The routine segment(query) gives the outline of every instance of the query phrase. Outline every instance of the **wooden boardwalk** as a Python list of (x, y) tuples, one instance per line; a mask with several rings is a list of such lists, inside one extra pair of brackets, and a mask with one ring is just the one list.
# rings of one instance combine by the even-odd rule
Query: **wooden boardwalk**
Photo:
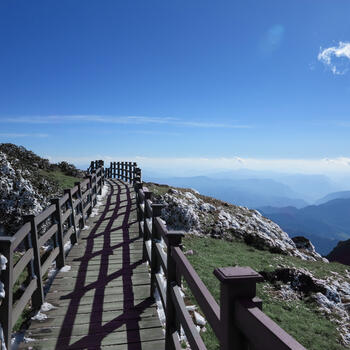
[(164, 350), (164, 336), (155, 305), (149, 297), (150, 291), (150, 279), (147, 265), (142, 260), (142, 240), (139, 236), (139, 229), (137, 218), (135, 193), (132, 186), (119, 180), (107, 180), (109, 191), (101, 206), (94, 209), (96, 216), (92, 215), (87, 222), (88, 229), (82, 231), (78, 245), (73, 246), (66, 260), (66, 265), (72, 268), (67, 272), (60, 271), (55, 278), (44, 300), (57, 308), (44, 313), (49, 317), (43, 321), (33, 321), (25, 336), (32, 340), (21, 345), (19, 349), (107, 349), (136, 350), (141, 349)]

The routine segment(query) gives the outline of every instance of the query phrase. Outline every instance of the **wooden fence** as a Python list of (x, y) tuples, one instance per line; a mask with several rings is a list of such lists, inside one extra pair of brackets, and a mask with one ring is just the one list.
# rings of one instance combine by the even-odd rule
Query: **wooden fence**
[[(228, 267), (215, 269), (214, 273), (221, 283), (220, 307), (216, 302), (184, 254), (181, 248), (181, 240), (185, 233), (176, 231), (169, 231), (160, 216), (163, 205), (152, 203), (152, 193), (143, 186), (138, 177), (135, 182), (140, 228), (143, 240), (144, 259), (149, 262), (151, 273), (151, 285), (150, 296), (153, 297), (155, 289), (157, 289), (166, 314), (166, 349), (182, 349), (178, 334), (181, 326), (192, 349), (207, 349), (185, 305), (181, 292), (181, 284), (184, 279), (196, 300), (206, 319), (212, 328), (219, 341), (221, 350), (245, 350), (249, 349), (260, 350), (285, 350), (289, 349), (298, 350), (306, 349), (262, 312), (262, 301), (256, 297), (256, 283), (262, 281), (263, 277), (249, 267)], [(166, 287), (161, 280), (166, 277)], [(165, 243), (166, 253), (163, 248)]]
[[(12, 329), (24, 309), (31, 302), (32, 309), (39, 309), (44, 301), (43, 276), (55, 260), (57, 269), (65, 265), (65, 255), (64, 246), (69, 240), (73, 243), (79, 242), (79, 234), (97, 201), (97, 194), (101, 194), (104, 178), (114, 178), (133, 183), (136, 191), (138, 215), (143, 243), (144, 259), (150, 263), (151, 277), (150, 297), (157, 289), (166, 314), (166, 350), (174, 349), (178, 350), (182, 349), (178, 335), (182, 326), (192, 350), (206, 348), (181, 297), (181, 281), (185, 280), (207, 320), (220, 342), (220, 349), (225, 350), (233, 349), (276, 350), (306, 350), (301, 345), (262, 312), (262, 302), (255, 297), (257, 282), (262, 281), (262, 277), (249, 267), (229, 267), (215, 269), (214, 273), (221, 283), (220, 307), (216, 302), (182, 251), (181, 242), (184, 232), (169, 231), (160, 216), (163, 205), (152, 203), (152, 193), (141, 183), (141, 170), (133, 162), (111, 162), (110, 168), (103, 168), (103, 161), (93, 161), (89, 167), (90, 175), (70, 189), (66, 190), (64, 196), (53, 200), (51, 205), (38, 215), (27, 217), (27, 221), (13, 237), (0, 237), (0, 253), (6, 257), (8, 261), (6, 270), (2, 271), (0, 277), (4, 284), (5, 296), (0, 306), (0, 322), (4, 331), (5, 343), (9, 350)], [(16, 282), (26, 269), (28, 274), (26, 287), (13, 305)], [(161, 269), (166, 277), (166, 287), (162, 282)], [(50, 242), (49, 249), (43, 253), (41, 248)], [(162, 241), (167, 248), (164, 252)], [(19, 247), (21, 254), (16, 253)]]
[[(5, 298), (0, 301), (0, 324), (3, 329), (5, 346), (10, 349), (12, 329), (26, 307), (30, 307), (34, 310), (39, 310), (44, 301), (43, 278), (52, 263), (56, 261), (56, 268), (62, 268), (65, 264), (65, 244), (70, 241), (73, 245), (78, 242), (80, 230), (84, 227), (86, 219), (90, 216), (92, 209), (97, 204), (97, 195), (101, 193), (104, 182), (104, 171), (102, 162), (98, 161), (98, 167), (90, 168), (91, 172), (83, 181), (75, 183), (73, 188), (65, 190), (63, 196), (52, 200), (51, 205), (38, 215), (32, 215), (25, 218), (26, 223), (12, 236), (0, 236), (0, 252), (7, 260), (6, 269), (0, 272), (0, 279), (4, 286)], [(19, 281), (25, 276), (26, 281)]]

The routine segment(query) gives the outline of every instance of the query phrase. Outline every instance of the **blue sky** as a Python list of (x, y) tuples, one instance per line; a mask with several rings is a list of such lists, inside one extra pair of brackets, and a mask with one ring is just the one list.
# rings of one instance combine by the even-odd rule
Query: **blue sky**
[(46, 1), (1, 0), (0, 8), (0, 141), (20, 144), (55, 161), (67, 158), (80, 166), (92, 157), (138, 159), (145, 167), (232, 168), (242, 167), (289, 171), (326, 172), (350, 172), (350, 26), (349, 22), (350, 2), (346, 0), (244, 1), (163, 1), (86, 1), (74, 0)]

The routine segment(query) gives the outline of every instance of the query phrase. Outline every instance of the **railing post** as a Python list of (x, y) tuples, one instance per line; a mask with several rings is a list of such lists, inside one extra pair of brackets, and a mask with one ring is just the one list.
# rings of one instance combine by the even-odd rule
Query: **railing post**
[(166, 306), (165, 310), (166, 322), (165, 347), (165, 349), (174, 349), (172, 339), (172, 335), (175, 331), (179, 331), (179, 324), (176, 317), (176, 312), (174, 303), (173, 303), (171, 290), (173, 286), (178, 284), (177, 267), (175, 261), (172, 256), (172, 248), (181, 246), (181, 241), (184, 233), (180, 231), (168, 231), (166, 236), (168, 240), (167, 255), (167, 272), (166, 279), (167, 283), (166, 296)]
[(98, 193), (100, 195), (102, 194), (103, 180), (103, 169), (104, 168), (100, 167), (101, 171), (100, 170), (100, 174), (99, 187), (100, 185)]
[(135, 180), (136, 174), (137, 163), (135, 161), (132, 166), (132, 182), (136, 181)]
[(132, 183), (132, 162), (129, 162), (128, 165), (128, 182), (131, 183)]
[(58, 269), (59, 269), (65, 266), (65, 254), (64, 250), (63, 233), (62, 213), (61, 211), (60, 200), (59, 198), (55, 198), (51, 200), (51, 203), (55, 205), (56, 206), (56, 210), (54, 213), (55, 220), (58, 227), (57, 236), (58, 234), (58, 241), (59, 253), (56, 259), (56, 265)]
[(155, 245), (157, 241), (160, 241), (160, 238), (157, 232), (155, 224), (155, 218), (160, 217), (161, 215), (161, 211), (164, 206), (163, 204), (152, 204), (152, 222), (151, 243), (151, 265), (150, 263), (151, 272), (150, 295), (152, 299), (154, 295), (156, 281), (155, 274), (159, 272), (160, 266), (160, 264), (156, 250), (156, 246)]
[(87, 177), (89, 180), (89, 193), (88, 197), (90, 201), (91, 205), (89, 210), (88, 212), (88, 216), (90, 216), (93, 206), (92, 195), (93, 194), (92, 191), (92, 175), (88, 175)]
[(33, 263), (34, 273), (37, 279), (37, 287), (32, 296), (32, 305), (34, 309), (39, 309), (44, 302), (44, 298), (43, 285), (41, 273), (41, 265), (40, 248), (38, 244), (38, 233), (37, 226), (35, 222), (35, 215), (28, 215), (24, 217), (25, 221), (30, 222), (31, 226), (31, 243), (33, 250), (33, 257), (34, 255)]
[(12, 321), (13, 297), (13, 253), (12, 245), (13, 238), (11, 237), (0, 237), (0, 256), (3, 255), (7, 260), (6, 269), (1, 271), (0, 272), (1, 281), (4, 285), (5, 297), (4, 299), (0, 299), (0, 323), (3, 329), (5, 345), (7, 349), (11, 348)]
[[(80, 211), (82, 216), (82, 227), (78, 227), (80, 228), (83, 228), (85, 225), (85, 221), (84, 208), (83, 204), (82, 195), (81, 183), (79, 182), (75, 182), (75, 186), (78, 186), (78, 196), (80, 200), (78, 207), (80, 207)], [(79, 224), (80, 226), (80, 223)]]
[[(142, 216), (141, 218), (140, 206), (141, 204), (139, 194), (139, 190), (142, 189), (143, 184), (140, 182), (136, 182), (134, 185), (135, 192), (136, 196), (137, 214), (137, 218), (139, 225), (139, 237), (141, 238), (142, 231), (141, 228), (141, 220), (143, 220)], [(143, 250), (145, 245), (144, 236), (142, 236), (143, 244)]]
[(75, 212), (75, 208), (73, 206), (73, 200), (72, 189), (65, 189), (64, 192), (65, 194), (66, 192), (69, 196), (68, 203), (68, 209), (72, 209), (72, 213), (69, 219), (69, 224), (73, 226), (74, 228), (74, 232), (71, 236), (71, 244), (73, 245), (77, 243), (78, 243), (78, 237)]
[(117, 162), (117, 178), (120, 179), (120, 162)]
[(220, 350), (240, 350), (246, 348), (246, 341), (243, 335), (235, 324), (235, 302), (239, 299), (253, 299), (256, 294), (256, 283), (263, 281), (263, 277), (259, 274), (249, 267), (226, 267), (222, 268), (214, 269), (214, 274), (219, 280), (221, 284), (220, 289), (220, 324), (222, 328), (222, 331), (220, 339)]
[[(147, 219), (150, 219), (150, 217), (147, 212), (147, 208), (146, 206), (147, 200), (150, 200), (152, 196), (152, 192), (148, 191), (144, 191), (144, 242), (145, 242), (151, 238), (147, 232), (148, 232)], [(143, 247), (144, 247), (143, 252), (143, 261), (147, 261), (147, 255), (146, 244), (144, 244)]]

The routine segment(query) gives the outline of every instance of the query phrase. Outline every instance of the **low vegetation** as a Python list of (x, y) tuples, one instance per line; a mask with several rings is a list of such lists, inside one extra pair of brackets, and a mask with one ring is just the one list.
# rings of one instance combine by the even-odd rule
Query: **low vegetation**
[[(193, 255), (189, 255), (188, 258), (205, 284), (219, 303), (220, 283), (213, 274), (213, 270), (218, 267), (231, 266), (249, 266), (258, 271), (271, 271), (281, 266), (292, 266), (300, 268), (306, 268), (319, 278), (328, 276), (334, 272), (346, 273), (346, 266), (336, 263), (308, 262), (294, 257), (271, 253), (263, 250), (258, 250), (239, 241), (229, 242), (213, 238), (188, 235), (184, 240), (184, 250), (193, 250)], [(282, 300), (275, 294), (275, 286), (265, 282), (257, 285), (257, 296), (263, 300), (263, 311), (286, 331), (290, 334), (309, 350), (335, 350), (346, 349), (340, 343), (340, 339), (335, 324), (320, 314), (316, 305), (313, 301), (308, 299)], [(207, 326), (207, 331), (201, 334), (209, 350), (219, 349), (218, 342), (212, 330)], [(190, 302), (195, 303), (194, 299), (190, 296)], [(185, 293), (190, 295), (189, 290)]]
[(70, 176), (65, 174), (63, 171), (59, 170), (47, 171), (49, 170), (40, 170), (39, 172), (41, 176), (50, 181), (51, 182), (55, 182), (59, 188), (59, 189), (63, 191), (64, 189), (71, 188), (73, 187), (75, 182), (82, 180), (78, 177)]

